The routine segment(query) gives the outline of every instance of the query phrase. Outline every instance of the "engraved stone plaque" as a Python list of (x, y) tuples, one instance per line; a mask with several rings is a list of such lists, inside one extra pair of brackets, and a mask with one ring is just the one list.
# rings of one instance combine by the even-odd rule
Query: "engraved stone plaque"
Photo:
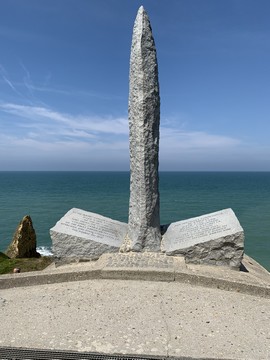
[(105, 252), (114, 252), (118, 251), (120, 246), (127, 231), (127, 224), (93, 213), (75, 208), (73, 208), (65, 214), (50, 231), (53, 244), (53, 251), (55, 256), (59, 258), (73, 258), (95, 259)]
[(163, 237), (162, 246), (167, 255), (174, 255), (181, 254), (185, 255), (186, 262), (201, 263), (207, 263), (213, 265), (228, 265), (232, 267), (239, 267), (243, 256), (244, 242), (244, 235), (243, 230), (239, 222), (232, 209), (225, 209), (220, 211), (181, 221), (170, 224), (166, 232)]
[(138, 268), (140, 269), (145, 268), (168, 269), (174, 269), (174, 260), (173, 258), (160, 253), (138, 253), (131, 252), (122, 254), (124, 253), (106, 255), (105, 267), (110, 268)]

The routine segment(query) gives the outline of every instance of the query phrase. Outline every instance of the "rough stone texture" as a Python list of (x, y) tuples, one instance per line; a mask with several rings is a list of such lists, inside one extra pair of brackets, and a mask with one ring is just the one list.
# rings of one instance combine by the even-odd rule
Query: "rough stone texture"
[(93, 213), (78, 209), (73, 208), (62, 218), (57, 223), (50, 231), (53, 245), (53, 252), (55, 257), (63, 261), (79, 259), (97, 259), (102, 254), (108, 252), (117, 252), (127, 231), (127, 224)]
[(147, 251), (159, 251), (161, 237), (160, 232), (158, 174), (159, 128), (160, 118), (160, 104), (157, 61), (155, 45), (149, 20), (144, 8), (140, 6), (134, 25), (131, 51), (130, 68), (129, 111), (130, 151), (130, 200), (129, 209), (128, 236), (131, 250), (136, 251), (146, 250)]
[(31, 218), (29, 215), (23, 217), (16, 230), (14, 234), (13, 239), (6, 252), (7, 256), (11, 258), (22, 258), (39, 257), (40, 255), (36, 250), (36, 235)]
[(205, 264), (214, 265), (229, 266), (233, 268), (240, 268), (241, 263), (244, 251), (244, 233), (242, 228), (232, 209), (226, 209), (217, 212), (190, 219), (173, 223), (168, 228), (163, 237), (162, 246), (167, 255), (174, 255), (181, 254), (185, 256), (186, 263)]

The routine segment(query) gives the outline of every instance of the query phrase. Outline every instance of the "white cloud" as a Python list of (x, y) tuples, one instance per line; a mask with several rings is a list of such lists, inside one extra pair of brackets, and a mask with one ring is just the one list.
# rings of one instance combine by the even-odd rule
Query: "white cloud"
[[(98, 117), (65, 114), (43, 107), (30, 106), (6, 103), (7, 104), (0, 104), (0, 110), (5, 112), (27, 120), (28, 121), (20, 123), (20, 127), (26, 127), (41, 128), (42, 124), (46, 127), (50, 124), (47, 120), (51, 121), (51, 125), (53, 125), (55, 130), (55, 134), (59, 134), (85, 138), (93, 138), (102, 133), (128, 136), (128, 122), (126, 118)], [(193, 149), (202, 148), (221, 148), (235, 146), (242, 144), (240, 140), (236, 138), (196, 131), (192, 132), (168, 127), (171, 125), (167, 124), (167, 127), (161, 127), (160, 134), (162, 143), (164, 148), (189, 148)], [(54, 135), (51, 130), (49, 135)], [(49, 127), (52, 131), (52, 126)]]
[[(56, 132), (57, 134), (59, 129), (62, 129), (63, 134), (67, 128), (74, 133), (76, 132), (78, 137), (78, 132), (83, 131), (85, 137), (85, 131), (92, 132), (93, 134), (98, 133), (104, 133), (122, 135), (128, 135), (128, 130), (127, 119), (123, 118), (99, 117), (84, 116), (78, 115), (72, 115), (58, 112), (44, 107), (30, 106), (7, 103), (5, 104), (0, 104), (0, 110), (5, 112), (29, 120), (25, 124), (26, 127), (33, 126), (34, 128), (38, 124), (39, 128), (43, 122), (44, 127), (48, 127), (48, 120), (54, 124)], [(21, 126), (24, 126), (23, 122)], [(61, 127), (58, 127), (60, 123)]]
[[(35, 168), (77, 170), (90, 169), (113, 169), (128, 170), (129, 164), (128, 122), (126, 118), (101, 117), (85, 116), (78, 114), (74, 115), (55, 111), (49, 108), (8, 103), (0, 103), (0, 117), (6, 120), (0, 124), (1, 129), (0, 142), (0, 154), (5, 154), (5, 158), (0, 155), (0, 168), (4, 169), (11, 166), (15, 169), (17, 165), (28, 159), (27, 166)], [(195, 131), (187, 131), (176, 127), (175, 123), (168, 122), (160, 128), (160, 164), (162, 170), (218, 169), (231, 164), (237, 169), (237, 163), (247, 166), (247, 159), (253, 158), (255, 163), (262, 153), (256, 143), (252, 147), (247, 145), (239, 139), (232, 137)], [(270, 153), (269, 149), (263, 149), (264, 153)]]
[(0, 64), (0, 76), (2, 79), (16, 95), (20, 95), (18, 96), (22, 98), (24, 97), (17, 89), (13, 83), (10, 79), (8, 73), (4, 67)]
[(164, 149), (172, 150), (181, 149), (216, 149), (234, 147), (241, 144), (240, 140), (235, 138), (219, 135), (213, 134), (209, 134), (205, 132), (197, 132), (199, 131), (191, 132), (169, 128), (161, 128), (161, 144)]

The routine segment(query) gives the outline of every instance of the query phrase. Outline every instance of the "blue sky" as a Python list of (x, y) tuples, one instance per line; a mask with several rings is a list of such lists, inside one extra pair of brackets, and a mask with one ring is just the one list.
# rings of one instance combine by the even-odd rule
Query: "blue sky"
[(230, 170), (270, 170), (270, 2), (266, 0), (117, 0), (0, 0), (0, 170), (129, 170), (128, 127), (127, 116), (129, 59), (133, 25), (139, 5), (144, 5), (151, 22), (157, 49), (161, 102), (160, 148), (160, 170), (193, 171)]

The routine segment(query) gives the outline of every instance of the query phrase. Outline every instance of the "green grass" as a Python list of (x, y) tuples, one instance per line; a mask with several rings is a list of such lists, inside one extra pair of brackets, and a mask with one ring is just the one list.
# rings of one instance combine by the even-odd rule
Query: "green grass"
[(16, 268), (20, 268), (22, 273), (23, 272), (36, 271), (42, 270), (52, 263), (53, 259), (50, 257), (46, 257), (46, 256), (38, 258), (25, 258), (11, 259), (3, 253), (0, 252), (0, 274), (4, 274), (13, 273), (13, 269)]

